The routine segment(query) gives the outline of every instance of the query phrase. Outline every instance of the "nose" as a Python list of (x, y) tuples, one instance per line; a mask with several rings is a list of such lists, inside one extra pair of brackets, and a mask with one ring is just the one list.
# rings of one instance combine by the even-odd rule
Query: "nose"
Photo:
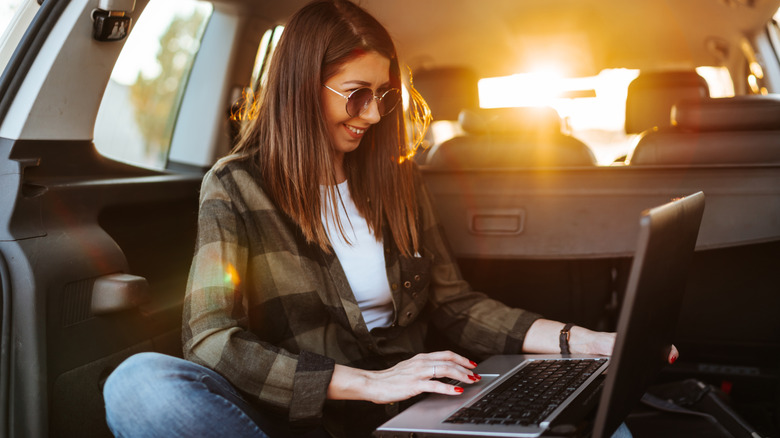
[(360, 116), (360, 118), (371, 124), (377, 124), (381, 118), (378, 107), (378, 103), (376, 99), (372, 99), (369, 105), (365, 110)]

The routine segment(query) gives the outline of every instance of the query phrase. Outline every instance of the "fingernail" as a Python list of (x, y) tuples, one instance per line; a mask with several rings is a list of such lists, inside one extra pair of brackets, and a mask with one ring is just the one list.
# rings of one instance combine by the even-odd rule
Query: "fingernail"
[(477, 365), (477, 363), (473, 361), (469, 361), (472, 366), (476, 367)]
[(675, 361), (679, 358), (675, 355), (674, 355), (669, 359), (669, 363), (671, 364), (675, 363)]
[(463, 393), (464, 389), (461, 387), (456, 387), (458, 386), (454, 387), (454, 391), (457, 393)]
[(475, 381), (479, 380), (477, 376), (475, 375), (469, 375), (468, 377), (471, 381)]

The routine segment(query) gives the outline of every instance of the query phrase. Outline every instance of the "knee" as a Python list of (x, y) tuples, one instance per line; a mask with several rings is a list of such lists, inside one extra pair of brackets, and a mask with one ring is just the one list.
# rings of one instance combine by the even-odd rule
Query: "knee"
[(183, 360), (156, 353), (139, 353), (125, 360), (110, 374), (104, 385), (103, 394), (106, 412), (106, 417), (110, 426), (142, 414), (147, 415), (154, 412), (156, 408), (154, 404), (167, 394), (173, 396), (165, 389), (170, 387), (173, 382), (178, 362), (183, 362)]
[(103, 391), (105, 398), (112, 399), (127, 396), (139, 391), (140, 387), (149, 385), (153, 385), (153, 381), (160, 378), (165, 374), (165, 370), (170, 368), (173, 358), (158, 353), (148, 352), (144, 352), (130, 357), (123, 362), (110, 374), (105, 383)]

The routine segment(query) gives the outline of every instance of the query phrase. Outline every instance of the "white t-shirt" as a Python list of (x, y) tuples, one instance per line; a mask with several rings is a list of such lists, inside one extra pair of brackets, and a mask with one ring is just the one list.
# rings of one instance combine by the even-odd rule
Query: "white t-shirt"
[[(342, 266), (369, 330), (375, 327), (383, 327), (391, 325), (393, 314), (393, 307), (390, 288), (386, 271), (383, 242), (378, 241), (369, 229), (367, 221), (361, 216), (350, 194), (347, 182), (336, 185), (344, 205), (338, 205), (340, 222), (350, 243), (345, 241), (336, 224), (330, 199), (322, 210), (322, 220), (334, 251)], [(321, 186), (322, 197), (325, 199), (326, 187)], [(337, 198), (336, 203), (340, 204)]]

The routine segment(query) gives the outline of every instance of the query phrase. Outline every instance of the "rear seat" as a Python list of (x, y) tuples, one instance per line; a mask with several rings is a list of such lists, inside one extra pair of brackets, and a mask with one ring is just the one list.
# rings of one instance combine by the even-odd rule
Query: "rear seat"
[(671, 114), (672, 127), (648, 131), (642, 134), (627, 162), (631, 165), (703, 165), (780, 163), (780, 95), (751, 95), (728, 98), (707, 98), (682, 100), (673, 107)]
[(431, 167), (457, 170), (468, 169), (542, 167), (594, 166), (596, 162), (592, 152), (583, 142), (562, 133), (560, 117), (554, 109), (549, 107), (526, 107), (522, 108), (505, 108), (461, 110), (458, 121), (466, 135), (455, 137), (442, 143), (428, 155), (426, 163)]

